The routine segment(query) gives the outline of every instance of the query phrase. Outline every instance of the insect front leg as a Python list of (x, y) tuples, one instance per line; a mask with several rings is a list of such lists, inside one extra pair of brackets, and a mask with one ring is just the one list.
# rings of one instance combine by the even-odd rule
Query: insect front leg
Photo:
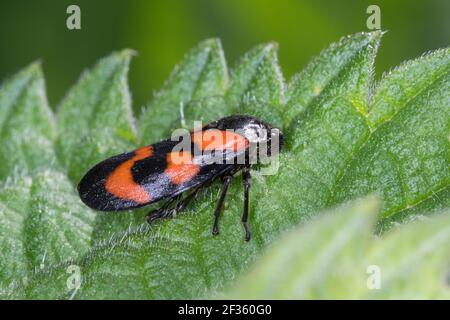
[(151, 211), (147, 214), (147, 221), (150, 225), (154, 223), (158, 219), (171, 217), (173, 213), (173, 208), (169, 208), (172, 204), (177, 202), (180, 198), (181, 194), (170, 199), (161, 207), (155, 210)]
[(228, 188), (230, 183), (231, 183), (232, 177), (231, 175), (227, 175), (222, 177), (222, 187), (220, 197), (217, 204), (214, 215), (216, 215), (215, 216), (212, 233), (214, 235), (218, 235), (219, 233), (219, 219), (222, 211), (223, 205)]
[(178, 202), (175, 207), (175, 209), (177, 212), (185, 210), (189, 203), (194, 199), (195, 199), (198, 193), (201, 189), (201, 187), (196, 188), (196, 189), (183, 199)]
[(245, 241), (249, 241), (251, 237), (248, 221), (249, 211), (249, 193), (251, 185), (251, 179), (250, 166), (245, 166), (242, 171), (243, 182), (244, 188), (244, 201), (243, 212), (242, 221), (245, 231)]

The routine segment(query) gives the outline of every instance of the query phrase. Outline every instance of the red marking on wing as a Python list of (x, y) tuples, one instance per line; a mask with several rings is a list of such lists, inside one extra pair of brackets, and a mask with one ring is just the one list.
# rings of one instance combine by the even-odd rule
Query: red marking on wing
[(192, 134), (192, 141), (203, 150), (228, 150), (237, 151), (244, 148), (248, 147), (249, 143), (247, 139), (241, 135), (231, 131), (226, 131), (215, 129), (210, 129), (203, 131), (197, 131)]
[(197, 175), (200, 170), (200, 166), (193, 163), (192, 160), (192, 154), (189, 152), (182, 151), (178, 152), (172, 152), (167, 155), (167, 161), (168, 165), (164, 173), (169, 176), (173, 184), (179, 185), (191, 180), (193, 177)]
[(147, 203), (151, 201), (151, 199), (147, 191), (140, 185), (134, 181), (131, 170), (135, 162), (152, 156), (153, 150), (151, 146), (147, 146), (136, 150), (133, 157), (118, 166), (109, 176), (105, 184), (106, 190), (115, 196), (121, 199), (131, 200), (141, 204)]

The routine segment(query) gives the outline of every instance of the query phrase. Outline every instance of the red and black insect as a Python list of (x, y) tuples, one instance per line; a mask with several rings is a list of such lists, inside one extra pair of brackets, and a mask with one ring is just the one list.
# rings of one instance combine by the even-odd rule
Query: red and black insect
[(175, 139), (166, 140), (106, 159), (89, 170), (79, 183), (78, 190), (81, 200), (92, 209), (103, 211), (117, 211), (136, 208), (163, 200), (167, 200), (160, 208), (149, 213), (146, 220), (151, 224), (158, 218), (171, 217), (173, 213), (184, 209), (200, 190), (219, 178), (222, 183), (221, 193), (214, 214), (213, 235), (219, 234), (219, 219), (227, 191), (233, 176), (238, 172), (242, 172), (244, 191), (244, 201), (242, 221), (245, 229), (245, 241), (251, 239), (248, 223), (249, 206), (250, 172), (251, 166), (260, 160), (261, 150), (265, 150), (267, 157), (278, 151), (282, 144), (282, 135), (280, 130), (254, 117), (240, 115), (223, 118)]

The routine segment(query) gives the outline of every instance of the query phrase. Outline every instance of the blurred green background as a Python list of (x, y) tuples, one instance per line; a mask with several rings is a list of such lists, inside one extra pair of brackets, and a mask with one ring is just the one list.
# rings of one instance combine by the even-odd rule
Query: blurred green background
[[(345, 35), (366, 30), (366, 7), (372, 3), (381, 6), (381, 29), (390, 31), (384, 37), (377, 61), (377, 75), (403, 61), (417, 56), (428, 50), (448, 46), (450, 37), (450, 0), (418, 1), (414, 0), (380, 1), (347, 0), (343, 1), (308, 0), (166, 0), (162, 1), (138, 0), (119, 1), (105, 0), (66, 1), (62, 0), (2, 0), (0, 4), (0, 80), (37, 59), (41, 59), (46, 77), (49, 100), (54, 108), (64, 94), (77, 79), (83, 70), (93, 65), (96, 60), (112, 51), (126, 47), (135, 49), (140, 54), (133, 60), (130, 72), (130, 85), (136, 110), (148, 101), (153, 91), (159, 87), (186, 51), (204, 38), (217, 37), (222, 39), (228, 63), (232, 66), (241, 54), (257, 44), (273, 40), (280, 44), (279, 57), (284, 74), (288, 78), (303, 67), (312, 56), (318, 54), (323, 47)], [(74, 3), (81, 7), (82, 30), (71, 31), (66, 28), (66, 7)]]

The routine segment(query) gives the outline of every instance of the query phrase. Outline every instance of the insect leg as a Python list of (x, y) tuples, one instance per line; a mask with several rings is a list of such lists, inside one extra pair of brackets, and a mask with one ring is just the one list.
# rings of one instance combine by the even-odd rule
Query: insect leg
[(244, 190), (244, 207), (243, 212), (242, 221), (245, 231), (245, 241), (249, 241), (251, 237), (248, 221), (249, 211), (249, 194), (251, 183), (251, 179), (250, 168), (249, 166), (245, 166), (242, 171)]
[(225, 198), (229, 185), (232, 179), (232, 176), (228, 175), (222, 177), (222, 187), (220, 197), (217, 204), (214, 215), (215, 215), (215, 217), (213, 227), (213, 232), (212, 230), (213, 235), (215, 235), (219, 234), (219, 224), (218, 226), (220, 216)]
[(170, 199), (161, 207), (155, 210), (151, 211), (147, 214), (147, 221), (150, 225), (154, 223), (157, 219), (166, 218), (171, 216), (173, 212), (173, 208), (169, 208), (172, 204), (179, 200), (181, 196), (181, 194)]
[(175, 207), (176, 212), (185, 210), (188, 204), (194, 199), (195, 199), (198, 193), (201, 189), (201, 187), (196, 188), (196, 189), (183, 199), (178, 202)]

